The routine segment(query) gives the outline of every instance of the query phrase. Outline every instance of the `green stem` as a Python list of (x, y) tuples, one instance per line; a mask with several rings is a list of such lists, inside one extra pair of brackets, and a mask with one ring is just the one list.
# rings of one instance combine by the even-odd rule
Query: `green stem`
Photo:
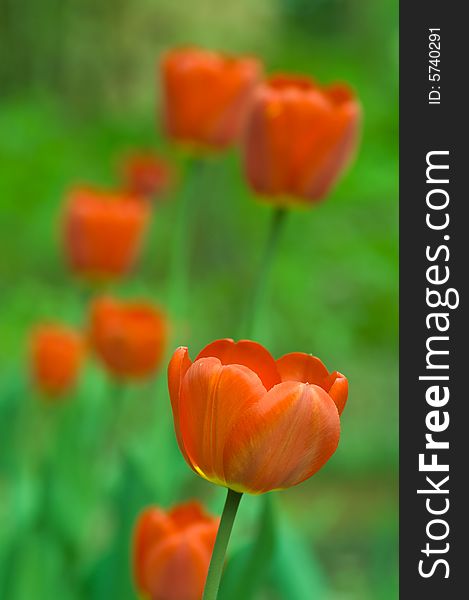
[(283, 207), (278, 207), (273, 211), (271, 219), (270, 228), (261, 263), (255, 284), (251, 300), (245, 321), (243, 335), (248, 338), (255, 337), (258, 317), (262, 308), (268, 279), (277, 250), (281, 234), (283, 230), (286, 219), (287, 209)]
[(228, 492), (220, 523), (215, 543), (209, 568), (203, 596), (203, 600), (215, 600), (217, 599), (227, 547), (238, 508), (243, 493), (241, 493), (228, 489)]
[(169, 287), (169, 307), (177, 320), (184, 320), (186, 313), (188, 290), (189, 251), (190, 247), (189, 237), (192, 210), (199, 183), (200, 174), (202, 170), (203, 161), (193, 156), (188, 162), (186, 178), (186, 186), (178, 202), (178, 210), (173, 237), (173, 245), (171, 256)]
[(53, 460), (55, 452), (58, 410), (58, 406), (50, 405), (46, 403), (41, 407), (41, 413), (40, 417), (42, 422), (40, 423), (43, 445), (40, 467), (41, 489), (41, 505), (38, 520), (38, 528), (47, 531), (50, 525), (51, 515), (51, 490), (54, 479), (53, 475), (54, 467)]

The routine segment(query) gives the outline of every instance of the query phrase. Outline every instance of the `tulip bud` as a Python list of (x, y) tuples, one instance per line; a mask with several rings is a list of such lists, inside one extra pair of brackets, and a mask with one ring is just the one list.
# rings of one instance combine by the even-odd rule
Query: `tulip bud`
[(54, 398), (67, 393), (75, 386), (84, 355), (84, 345), (82, 337), (78, 332), (60, 325), (44, 325), (35, 329), (31, 338), (31, 366), (33, 381), (38, 390), (47, 396)]
[(168, 513), (156, 507), (147, 508), (139, 517), (134, 532), (133, 557), (133, 565), (135, 584), (140, 594), (147, 600), (200, 600), (202, 595), (217, 531), (219, 520), (206, 513), (198, 502), (190, 502), (173, 507)]
[(90, 328), (90, 338), (91, 344), (96, 354), (108, 371), (117, 378), (143, 379), (152, 376), (160, 366), (167, 340), (167, 329), (166, 318), (160, 310), (147, 303), (122, 302), (106, 297), (97, 299), (91, 307)]
[(122, 171), (123, 187), (131, 194), (148, 199), (159, 198), (167, 193), (172, 184), (173, 176), (172, 168), (166, 160), (150, 153), (135, 153), (126, 157), (122, 164)]
[(361, 111), (359, 103), (350, 88), (344, 84), (337, 84), (326, 87), (317, 85), (307, 78), (280, 75), (271, 78), (258, 88), (254, 96), (245, 132), (243, 148), (245, 169), (248, 181), (253, 190), (270, 202), (278, 205), (309, 204), (317, 202), (327, 195), (350, 161), (357, 145)]
[(114, 193), (82, 188), (77, 188), (71, 191), (65, 210), (63, 221), (63, 231), (64, 249), (72, 270), (78, 274), (91, 278), (102, 279), (114, 278), (128, 272), (138, 256), (149, 216), (148, 206), (138, 197), (122, 193)]
[(253, 92), (260, 78), (262, 71), (261, 63), (257, 59), (249, 57), (232, 57), (211, 51), (194, 48), (181, 48), (166, 52), (161, 65), (164, 100), (164, 122), (168, 135), (175, 140), (213, 149), (222, 149), (234, 144), (239, 138), (251, 101)]

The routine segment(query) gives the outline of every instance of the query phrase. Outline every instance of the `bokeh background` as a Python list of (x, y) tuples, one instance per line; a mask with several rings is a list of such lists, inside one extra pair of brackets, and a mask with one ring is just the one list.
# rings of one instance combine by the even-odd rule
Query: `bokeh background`
[[(312, 210), (291, 213), (272, 273), (257, 338), (277, 356), (290, 351), (308, 351), (321, 357), (330, 370), (339, 369), (349, 377), (351, 393), (342, 421), (343, 432), (338, 452), (321, 472), (301, 486), (276, 495), (288, 539), (278, 566), (266, 572), (255, 598), (298, 600), (385, 600), (397, 597), (397, 4), (396, 0), (243, 0), (222, 4), (214, 0), (183, 1), (163, 0), (1, 0), (0, 13), (0, 599), (134, 599), (129, 568), (129, 541), (132, 524), (141, 507), (153, 502), (166, 506), (189, 497), (200, 497), (216, 513), (221, 511), (224, 492), (192, 475), (175, 448), (164, 377), (120, 390), (122, 411), (115, 427), (116, 388), (91, 357), (76, 392), (57, 407), (46, 407), (28, 381), (28, 334), (35, 324), (56, 319), (79, 327), (86, 323), (89, 290), (70, 276), (61, 252), (59, 228), (61, 206), (68, 187), (81, 181), (113, 187), (120, 156), (131, 148), (153, 149), (173, 159), (179, 170), (179, 190), (155, 209), (143, 259), (132, 275), (109, 290), (121, 297), (144, 297), (165, 306), (172, 237), (185, 172), (181, 155), (164, 137), (159, 122), (158, 57), (163, 49), (185, 43), (262, 56), (268, 71), (289, 71), (313, 75), (321, 81), (347, 80), (357, 91), (364, 106), (364, 132), (358, 159), (325, 203)], [(238, 153), (234, 151), (207, 163), (190, 209), (191, 234), (188, 318), (177, 341), (189, 346), (194, 356), (205, 343), (224, 336), (237, 337), (246, 297), (254, 279), (269, 222), (270, 208), (255, 201), (246, 186)], [(255, 535), (259, 498), (244, 498), (229, 552), (232, 556)], [(45, 469), (43, 456), (52, 456)]]

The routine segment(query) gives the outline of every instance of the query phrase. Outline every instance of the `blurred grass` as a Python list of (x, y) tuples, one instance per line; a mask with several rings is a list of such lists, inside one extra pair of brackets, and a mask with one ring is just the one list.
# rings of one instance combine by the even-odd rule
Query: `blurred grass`
[[(346, 79), (356, 88), (364, 106), (363, 142), (357, 161), (327, 202), (310, 211), (299, 211), (289, 215), (258, 336), (276, 356), (294, 349), (318, 354), (330, 369), (339, 369), (349, 376), (351, 391), (339, 450), (325, 469), (303, 485), (278, 496), (287, 516), (305, 535), (319, 557), (317, 577), (324, 582), (322, 600), (385, 600), (397, 597), (397, 189), (397, 4), (393, 1), (307, 0), (242, 0), (220, 9), (213, 0), (196, 3), (141, 0), (131, 3), (44, 1), (31, 12), (22, 10), (22, 3), (5, 0), (0, 28), (3, 47), (17, 49), (0, 70), (0, 248), (0, 597), (9, 584), (9, 600), (33, 598), (131, 598), (127, 550), (131, 522), (142, 503), (157, 501), (168, 503), (190, 496), (204, 497), (212, 509), (220, 512), (223, 493), (190, 474), (175, 448), (164, 384), (152, 382), (126, 391), (129, 428), (122, 442), (125, 460), (102, 450), (103, 438), (113, 411), (108, 380), (91, 361), (77, 393), (53, 415), (47, 414), (27, 383), (27, 339), (30, 328), (39, 321), (55, 319), (80, 325), (86, 321), (82, 287), (70, 277), (61, 257), (59, 227), (61, 203), (69, 186), (82, 181), (106, 185), (116, 184), (115, 167), (120, 155), (130, 148), (149, 147), (167, 153), (179, 166), (183, 182), (184, 160), (155, 127), (155, 61), (162, 48), (187, 42), (262, 55), (268, 69), (310, 73), (322, 81)], [(192, 354), (211, 339), (237, 335), (246, 296), (253, 281), (267, 231), (270, 209), (254, 200), (247, 189), (236, 151), (206, 165), (201, 193), (193, 209), (189, 319), (185, 329)], [(157, 208), (142, 265), (116, 292), (125, 296), (142, 295), (164, 303), (177, 196), (174, 200)], [(257, 498), (244, 498), (232, 545), (233, 551), (251, 537), (258, 508)], [(51, 453), (50, 513), (44, 525), (41, 454)], [(121, 499), (122, 481), (134, 477), (133, 497)], [(116, 510), (119, 501), (127, 505), (129, 523), (118, 522)], [(270, 586), (264, 590), (265, 598), (277, 599), (278, 588)], [(162, 457), (161, 434), (173, 444)]]

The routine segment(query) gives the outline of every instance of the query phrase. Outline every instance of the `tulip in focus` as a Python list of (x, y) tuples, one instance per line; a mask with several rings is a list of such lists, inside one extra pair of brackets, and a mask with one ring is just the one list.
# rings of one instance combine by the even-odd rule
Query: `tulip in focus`
[(180, 448), (187, 462), (196, 473), (212, 482), (242, 493), (258, 494), (291, 487), (312, 476), (327, 462), (337, 448), (340, 434), (340, 415), (346, 403), (348, 391), (348, 380), (337, 371), (330, 373), (318, 358), (302, 353), (290, 353), (277, 360), (260, 344), (246, 340), (236, 343), (228, 338), (210, 343), (192, 362), (185, 347), (178, 348), (173, 356), (168, 369), (168, 380), (176, 433)]
[(30, 347), (32, 376), (35, 386), (45, 395), (52, 398), (66, 394), (75, 386), (84, 357), (84, 343), (81, 335), (74, 330), (60, 325), (44, 325), (35, 329), (32, 334)]
[(251, 104), (252, 96), (262, 74), (261, 62), (252, 57), (233, 57), (211, 51), (194, 48), (181, 48), (167, 52), (162, 61), (162, 83), (164, 98), (164, 111), (165, 125), (169, 136), (178, 141), (215, 149), (223, 149), (237, 142), (244, 124), (246, 116)]
[(107, 297), (96, 299), (91, 307), (90, 330), (90, 340), (95, 353), (110, 373), (118, 379), (140, 379), (150, 377), (156, 372), (160, 365), (165, 349), (167, 337), (167, 325), (165, 316), (161, 310), (147, 303), (141, 302), (123, 302)]
[(103, 279), (115, 278), (128, 272), (133, 265), (139, 253), (144, 233), (149, 217), (149, 207), (139, 197), (125, 193), (115, 193), (86, 188), (75, 188), (70, 194), (65, 210), (63, 227), (65, 251), (71, 267), (76, 273), (90, 278)]
[(244, 159), (247, 178), (253, 190), (274, 204), (286, 206), (293, 204), (309, 204), (317, 202), (324, 198), (338, 179), (350, 161), (356, 147), (359, 135), (361, 110), (359, 102), (350, 88), (344, 84), (335, 84), (328, 86), (319, 86), (308, 78), (278, 75), (269, 79), (257, 89), (246, 128), (244, 143)]
[(156, 507), (147, 508), (139, 517), (134, 532), (133, 557), (133, 565), (135, 584), (140, 594), (147, 600), (200, 600), (203, 590), (218, 527), (219, 520), (207, 514), (198, 502), (190, 502), (175, 507), (167, 513)]
[(154, 198), (158, 198), (166, 194), (171, 186), (173, 178), (172, 168), (167, 161), (160, 157), (151, 153), (142, 153), (133, 153), (126, 157), (122, 165), (122, 176), (124, 188), (131, 194), (148, 199)]

